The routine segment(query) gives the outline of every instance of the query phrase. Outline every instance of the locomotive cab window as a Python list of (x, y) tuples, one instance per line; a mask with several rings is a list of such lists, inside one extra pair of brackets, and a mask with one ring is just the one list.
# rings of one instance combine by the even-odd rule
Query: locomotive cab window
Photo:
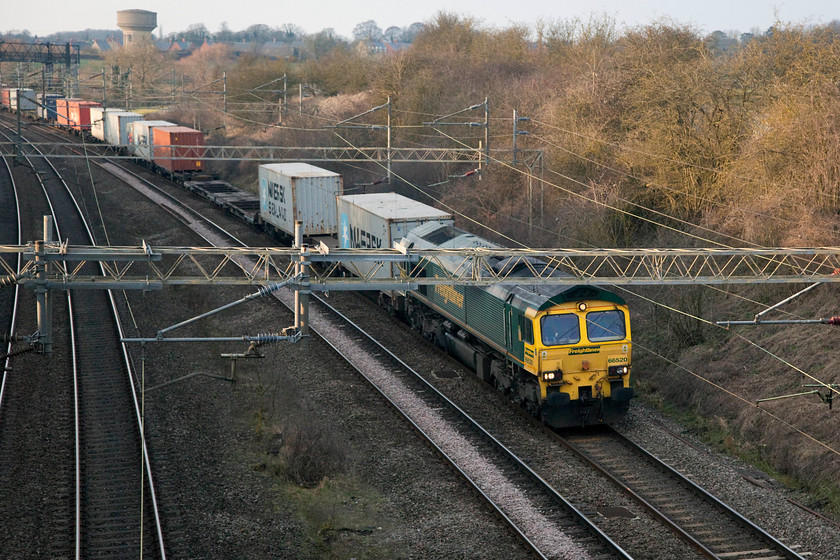
[(596, 342), (622, 340), (626, 338), (625, 317), (623, 312), (619, 310), (603, 311), (591, 312), (586, 315), (587, 332), (589, 341)]
[(524, 342), (528, 344), (533, 344), (534, 342), (533, 324), (531, 320), (523, 316), (519, 316), (519, 335), (520, 341)]
[(563, 314), (547, 315), (541, 318), (541, 333), (542, 343), (547, 346), (553, 346), (570, 344), (574, 344), (580, 341), (580, 328), (578, 316), (574, 314)]

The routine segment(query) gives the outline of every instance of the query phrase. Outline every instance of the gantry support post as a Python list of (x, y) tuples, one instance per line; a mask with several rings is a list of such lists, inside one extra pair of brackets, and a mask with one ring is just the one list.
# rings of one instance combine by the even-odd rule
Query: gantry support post
[(308, 246), (303, 243), (303, 223), (300, 221), (295, 221), (295, 247), (300, 250), (299, 262), (295, 266), (295, 270), (296, 276), (300, 278), (299, 286), (295, 291), (295, 299), (294, 303), (295, 313), (295, 326), (301, 334), (301, 342), (303, 350), (308, 350), (309, 332), (309, 301), (310, 297), (309, 268)]
[(52, 354), (52, 331), (51, 327), (52, 321), (51, 296), (46, 286), (51, 270), (50, 262), (43, 255), (45, 243), (53, 241), (53, 220), (51, 216), (44, 216), (43, 223), (43, 241), (35, 241), (35, 247), (36, 255), (35, 259), (36, 267), (36, 276), (38, 285), (35, 290), (37, 306), (37, 323), (39, 336), (36, 345), (37, 352), (48, 355)]

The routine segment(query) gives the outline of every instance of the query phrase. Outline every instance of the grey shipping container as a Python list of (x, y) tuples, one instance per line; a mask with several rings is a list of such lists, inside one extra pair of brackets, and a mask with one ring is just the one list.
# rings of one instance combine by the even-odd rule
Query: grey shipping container
[(36, 102), (36, 98), (34, 90), (27, 88), (11, 88), (9, 93), (10, 97), (10, 110), (14, 111), (17, 110), (18, 102), (20, 102), (20, 111), (35, 111), (37, 107)]
[(129, 144), (129, 125), (133, 122), (142, 120), (143, 116), (137, 113), (119, 110), (112, 111), (110, 110), (105, 113), (105, 140), (108, 144), (125, 146)]
[[(338, 239), (340, 248), (393, 248), (393, 244), (404, 237), (407, 232), (426, 222), (435, 221), (454, 226), (452, 214), (395, 193), (382, 193), (338, 196), (337, 207), (339, 226)], [(345, 267), (353, 272), (368, 275), (376, 263), (360, 261), (356, 263), (343, 263)], [(392, 277), (397, 271), (396, 264), (391, 263), (379, 268), (374, 275), (375, 278)]]
[(128, 143), (131, 145), (130, 152), (137, 157), (151, 162), (153, 155), (153, 136), (152, 129), (156, 126), (175, 126), (175, 124), (170, 122), (161, 120), (155, 121), (138, 120), (128, 123), (128, 128), (129, 134)]
[(289, 235), (294, 235), (294, 226), (296, 219), (303, 223), (304, 236), (337, 234), (336, 196), (343, 194), (343, 179), (339, 174), (304, 163), (285, 163), (259, 165), (259, 187), (261, 215), (263, 220)]

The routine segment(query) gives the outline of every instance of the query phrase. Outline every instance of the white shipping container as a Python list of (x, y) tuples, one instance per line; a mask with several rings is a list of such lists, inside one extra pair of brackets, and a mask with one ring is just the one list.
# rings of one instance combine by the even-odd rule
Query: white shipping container
[(10, 95), (10, 108), (12, 111), (16, 111), (18, 106), (18, 98), (20, 98), (20, 111), (35, 111), (37, 107), (36, 102), (36, 98), (34, 90), (27, 88), (10, 88), (9, 97)]
[(290, 235), (294, 235), (294, 226), (296, 219), (303, 223), (304, 235), (333, 235), (338, 232), (335, 197), (343, 193), (343, 177), (339, 174), (304, 163), (285, 163), (259, 165), (259, 186), (261, 215), (264, 221)]
[[(454, 225), (452, 214), (395, 193), (383, 193), (339, 196), (337, 200), (337, 209), (339, 224), (339, 248), (393, 248), (394, 243), (403, 238), (407, 232), (429, 221), (437, 221), (449, 225)], [(354, 263), (343, 263), (345, 267), (354, 272), (367, 275), (376, 263), (358, 261)], [(374, 274), (374, 278), (391, 278), (397, 271), (395, 262), (382, 267)]]
[(133, 122), (142, 120), (143, 116), (137, 113), (120, 110), (108, 110), (105, 114), (104, 122), (105, 128), (105, 142), (112, 145), (125, 145), (129, 144), (129, 124)]
[(167, 121), (156, 121), (136, 120), (128, 123), (128, 144), (131, 144), (130, 153), (137, 157), (148, 161), (152, 161), (153, 151), (153, 134), (152, 129), (157, 126), (176, 126), (175, 124)]
[(106, 115), (112, 113), (116, 113), (125, 112), (125, 109), (118, 108), (90, 107), (90, 132), (93, 137), (104, 142), (109, 142), (106, 127)]
[(104, 115), (107, 109), (102, 107), (90, 107), (90, 119), (91, 125), (90, 132), (93, 137), (101, 141), (105, 142), (104, 121)]

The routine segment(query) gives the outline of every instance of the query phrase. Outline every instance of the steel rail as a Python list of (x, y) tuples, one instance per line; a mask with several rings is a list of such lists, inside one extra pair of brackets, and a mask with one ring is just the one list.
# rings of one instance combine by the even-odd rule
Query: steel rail
[(708, 504), (720, 514), (731, 520), (733, 525), (739, 525), (756, 542), (760, 542), (771, 548), (775, 558), (782, 558), (790, 560), (803, 560), (805, 559), (716, 497), (619, 432), (610, 427), (603, 427), (604, 434), (588, 433), (584, 436), (554, 434), (556, 439), (583, 461), (605, 476), (646, 510), (661, 521), (680, 538), (705, 557), (712, 559), (728, 558), (732, 559), (753, 557), (752, 551), (745, 551), (740, 554), (735, 551), (721, 551), (719, 546), (685, 528), (684, 524), (670, 516), (658, 506), (645, 496), (643, 491), (638, 488), (639, 484), (624, 479), (593, 456), (593, 452), (587, 450), (574, 440), (608, 437), (626, 447), (633, 453), (654, 466), (656, 470), (664, 474), (668, 484), (673, 488), (674, 480), (700, 499), (702, 503)]
[[(14, 336), (17, 316), (20, 292), (20, 285), (16, 284), (14, 290), (14, 294), (11, 307), (11, 313), (9, 319), (9, 340), (6, 346), (6, 352), (7, 356), (3, 363), (3, 370), (2, 381), (0, 381), (0, 410), (2, 410), (3, 399), (5, 392), (8, 371), (10, 367), (11, 361), (12, 340)], [(20, 202), (18, 196), (17, 189), (13, 174), (6, 158), (1, 158), (9, 176), (11, 193), (14, 199), (15, 212), (16, 216), (17, 239), (18, 243), (22, 243), (22, 234), (20, 208)], [(22, 262), (19, 254), (14, 272), (19, 273), (21, 269)]]
[[(73, 299), (72, 294), (69, 290), (66, 294), (68, 309), (68, 317), (71, 351), (73, 395), (75, 457), (74, 471), (75, 475), (75, 489), (74, 493), (75, 509), (74, 538), (74, 559), (81, 560), (81, 450), (79, 392), (79, 377), (77, 348), (78, 344), (74, 322)], [(43, 178), (40, 174), (35, 174), (43, 191), (57, 235), (61, 239), (61, 232), (58, 217), (52, 200)], [(26, 154), (22, 154), (30, 166), (31, 162)]]
[[(590, 537), (599, 540), (611, 558), (632, 558), (622, 548), (603, 532), (584, 514), (561, 495), (546, 481), (460, 407), (444, 395), (401, 359), (336, 309), (320, 298), (315, 297), (317, 301), (354, 330), (356, 335), (364, 337), (398, 366), (423, 388), (418, 393), (424, 391), (433, 396), (434, 400), (456, 413), (459, 418), (489, 442), (515, 465), (523, 473), (534, 482), (534, 486), (555, 500), (590, 533)], [(411, 414), (394, 401), (378, 384), (367, 375), (339, 348), (326, 337), (321, 337), (340, 355), (390, 404), (431, 444), (442, 457), (464, 477), (473, 488), (536, 554), (545, 557), (539, 546), (526, 536), (515, 520), (511, 519), (504, 511), (504, 507), (498, 503), (482, 489), (481, 485), (459, 466), (457, 460), (451, 456), (437, 444), (433, 436), (427, 433), (412, 419)]]
[[(135, 379), (127, 346), (121, 342), (121, 352), (126, 368), (134, 406), (134, 413), (138, 423), (141, 441), (145, 475), (148, 480), (148, 488), (152, 502), (152, 514), (155, 520), (155, 532), (160, 556), (162, 560), (166, 560), (166, 554), (162, 528), (146, 441), (142, 424), (142, 418), (136, 393)], [(77, 442), (76, 465), (76, 559), (81, 558), (81, 499), (80, 460), (81, 448), (80, 433), (78, 376), (77, 342), (72, 319), (70, 326), (72, 342), (74, 387), (76, 418), (76, 438)], [(76, 199), (71, 190), (49, 159), (43, 159), (60, 181), (74, 206), (88, 237), (90, 244), (95, 242), (92, 232)], [(120, 338), (123, 339), (123, 332), (112, 290), (108, 290), (108, 295), (110, 306)], [(45, 187), (43, 178), (38, 174), (38, 179), (44, 189), (53, 216), (56, 216), (52, 203)], [(68, 303), (71, 318), (73, 317), (72, 296), (68, 290)], [(62, 238), (56, 218), (55, 226), (59, 239)], [(105, 276), (105, 269), (100, 262), (100, 273)], [(38, 150), (34, 145), (27, 143), (31, 148)], [(28, 154), (27, 160), (31, 166)]]

